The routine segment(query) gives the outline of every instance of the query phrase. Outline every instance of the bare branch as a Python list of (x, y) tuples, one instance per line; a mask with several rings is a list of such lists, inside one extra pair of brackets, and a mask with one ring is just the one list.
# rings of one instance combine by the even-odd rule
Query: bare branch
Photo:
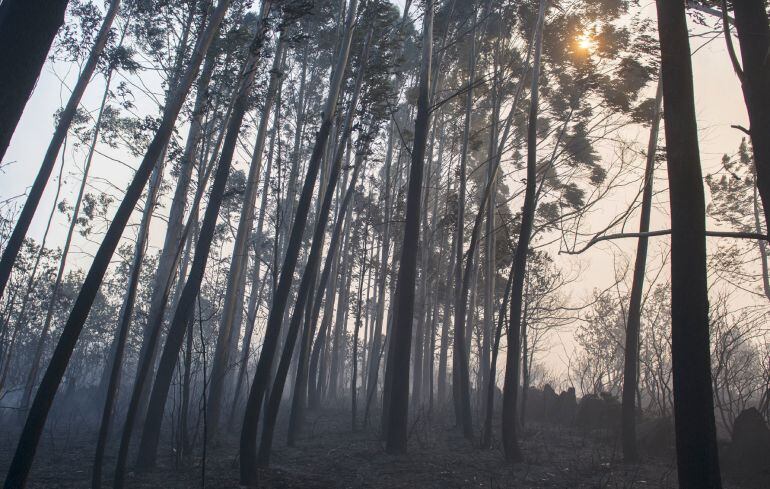
[[(576, 255), (584, 252), (599, 242), (618, 239), (662, 236), (671, 234), (671, 229), (660, 230), (645, 232), (620, 233), (596, 236), (592, 239), (582, 248), (578, 250), (560, 250), (558, 254), (565, 254)], [(721, 231), (707, 231), (705, 233), (707, 237), (723, 237), (741, 239), (762, 240), (770, 242), (770, 238), (766, 234), (747, 232)]]

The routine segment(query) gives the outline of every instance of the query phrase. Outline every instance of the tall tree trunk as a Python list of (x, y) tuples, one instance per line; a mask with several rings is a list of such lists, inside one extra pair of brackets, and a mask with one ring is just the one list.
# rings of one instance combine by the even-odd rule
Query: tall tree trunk
[[(230, 417), (230, 429), (234, 429), (236, 421), (236, 415), (248, 368), (251, 342), (257, 314), (263, 291), (267, 282), (265, 275), (260, 282), (261, 258), (260, 253), (262, 244), (264, 223), (269, 196), (270, 185), (273, 163), (273, 158), (276, 140), (279, 136), (280, 128), (281, 93), (284, 77), (280, 76), (275, 105), (274, 119), (267, 165), (263, 180), (262, 197), (257, 222), (255, 237), (256, 248), (254, 258), (252, 282), (247, 314), (247, 322), (242, 343), (239, 367), (233, 399)], [(284, 63), (286, 51), (284, 49)], [(283, 70), (283, 63), (279, 69)]]
[(514, 273), (514, 267), (511, 268), (498, 314), (497, 327), (495, 333), (491, 352), (490, 371), (486, 386), (485, 418), (481, 444), (482, 448), (488, 449), (492, 448), (492, 420), (494, 412), (494, 396), (496, 387), (497, 363), (500, 341), (505, 320), (505, 314), (510, 294)]
[[(638, 386), (639, 342), (641, 314), (641, 307), (644, 284), (648, 242), (648, 238), (644, 236), (638, 239), (626, 331), (622, 403), (622, 442), (624, 461), (633, 463), (638, 457), (636, 438), (636, 393)], [(644, 179), (644, 185), (639, 230), (640, 234), (648, 232), (652, 205), (653, 176), (660, 122), (662, 99), (662, 85), (659, 80), (657, 89), (648, 145)]]
[(390, 240), (391, 219), (393, 212), (391, 200), (392, 194), (390, 181), (391, 167), (393, 156), (393, 147), (395, 143), (393, 135), (395, 130), (392, 122), (388, 132), (388, 143), (384, 165), (383, 183), (384, 191), (384, 211), (385, 221), (382, 236), (382, 242), (380, 258), (379, 278), (377, 300), (377, 307), (372, 336), (372, 345), (369, 359), (366, 403), (364, 409), (364, 426), (368, 424), (370, 406), (378, 388), (379, 368), (381, 358), (382, 334), (385, 312), (385, 296), (388, 271), (388, 263), (390, 251)]
[[(770, 70), (768, 65), (767, 54), (770, 49), (770, 27), (768, 23), (766, 0), (742, 0), (732, 2), (735, 19), (735, 25), (738, 33), (743, 70), (738, 72), (741, 82), (745, 103), (748, 110), (750, 125), (749, 129), (757, 174), (757, 186), (762, 200), (766, 226), (770, 228), (770, 137), (770, 94), (767, 89), (770, 84)], [(730, 35), (726, 24), (726, 36)]]
[(236, 235), (221, 316), (220, 324), (210, 378), (210, 383), (207, 410), (208, 422), (208, 433), (210, 437), (218, 431), (223, 389), (229, 363), (230, 339), (232, 326), (236, 312), (241, 309), (241, 302), (236, 299), (242, 296), (239, 292), (245, 276), (248, 262), (248, 243), (251, 239), (255, 215), (257, 190), (262, 167), (262, 158), (272, 106), (276, 96), (281, 76), (280, 70), (283, 59), (283, 51), (286, 43), (283, 35), (279, 34), (269, 83), (265, 97), (264, 104), (247, 180), (243, 206)]
[[(144, 328), (139, 354), (139, 361), (134, 383), (140, 387), (139, 412), (136, 419), (143, 420), (151, 384), (139, 378), (142, 364), (147, 363), (154, 369), (158, 350), (157, 345), (168, 297), (164, 285), (170, 282), (176, 271), (178, 250), (184, 243), (183, 232), (185, 207), (197, 153), (204, 131), (203, 122), (209, 100), (209, 85), (216, 65), (217, 49), (213, 44), (208, 50), (197, 84), (196, 94), (188, 133), (184, 151), (179, 164), (179, 173), (169, 212), (168, 223), (165, 234), (164, 241), (153, 282), (153, 286), (148, 313), (148, 321)], [(155, 321), (151, 318), (160, 318), (160, 321)]]
[(151, 394), (137, 458), (137, 467), (147, 468), (155, 465), (165, 405), (170, 385), (187, 326), (194, 311), (195, 301), (199, 293), (230, 169), (242, 122), (248, 108), (262, 48), (269, 25), (268, 17), (272, 4), (272, 0), (263, 0), (260, 11), (259, 26), (251, 43), (247, 60), (242, 68), (232, 115), (229, 121), (219, 161), (201, 228), (201, 232), (196, 246), (190, 274), (186, 282), (169, 329)]
[(710, 359), (705, 230), (705, 208), (694, 99), (692, 66), (684, 4), (674, 0), (659, 0), (657, 4), (661, 50), (666, 146), (672, 232), (671, 239), (671, 258), (672, 360), (678, 478), (680, 487), (721, 488), (714, 413)]
[(284, 256), (286, 237), (290, 231), (290, 224), (292, 223), (296, 207), (296, 191), (299, 175), (303, 141), (302, 137), (304, 130), (307, 107), (306, 92), (309, 44), (306, 43), (302, 53), (302, 61), (299, 87), (296, 106), (296, 117), (292, 156), (286, 192), (286, 197), (282, 203), (280, 211), (281, 218), (280, 223), (279, 244), (280, 256)]
[[(65, 13), (69, 0), (5, 0), (0, 7), (0, 66), (4, 66), (0, 77), (0, 161), (3, 158), (27, 101), (31, 95), (57, 32), (64, 22)], [(0, 296), (9, 277), (4, 274), (0, 291)], [(47, 172), (43, 188), (53, 167), (53, 162)], [(15, 253), (10, 259), (11, 265), (15, 257)], [(23, 240), (26, 228), (19, 239)], [(31, 209), (30, 220), (35, 210)], [(20, 241), (16, 249), (21, 246)]]
[(414, 142), (406, 207), (405, 227), (396, 293), (396, 315), (393, 323), (391, 356), (386, 369), (391, 370), (390, 381), (390, 390), (386, 436), (386, 448), (389, 453), (402, 453), (406, 452), (409, 397), (409, 367), (413, 315), (415, 294), (416, 260), (419, 247), (419, 226), (424, 162), (428, 137), (430, 129), (430, 106), (434, 4), (433, 0), (426, 0), (423, 24), (423, 48), (414, 135)]
[(310, 330), (310, 313), (312, 305), (312, 288), (315, 284), (325, 239), (326, 225), (328, 221), (334, 195), (339, 178), (344, 150), (352, 129), (353, 119), (361, 89), (369, 48), (370, 32), (360, 58), (361, 64), (342, 131), (342, 136), (334, 155), (319, 213), (315, 225), (310, 252), (303, 276), (301, 280), (282, 356), (270, 395), (263, 425), (263, 430), (258, 459), (261, 465), (268, 465), (272, 445), (272, 438), (285, 383), (302, 319), (306, 319), (300, 350), (298, 366), (289, 425), (289, 444), (292, 445), (301, 429), (307, 390), (306, 372), (312, 334)]
[[(392, 201), (392, 193), (390, 183), (394, 144), (395, 144), (394, 135), (397, 127), (394, 113), (388, 128), (388, 142), (384, 166), (384, 208), (385, 224), (382, 236), (383, 240), (381, 248), (380, 268), (378, 274), (379, 278), (376, 315), (368, 366), (366, 404), (364, 410), (364, 426), (368, 424), (370, 406), (375, 396), (378, 386), (380, 360), (382, 356), (382, 335), (385, 313), (385, 295), (388, 272), (388, 262), (390, 254), (390, 239), (391, 219), (394, 212)], [(402, 32), (409, 17), (409, 11), (411, 4), (411, 0), (405, 0), (403, 8), (400, 28)], [(401, 88), (401, 81), (396, 77), (395, 92), (399, 92)]]
[[(357, 426), (357, 388), (358, 366), (358, 342), (362, 319), (362, 308), (363, 304), (362, 300), (364, 277), (367, 271), (367, 250), (368, 240), (364, 239), (359, 270), (359, 277), (356, 315), (354, 323), (354, 329), (351, 360), (352, 367), (351, 380), (351, 430), (356, 432)], [(364, 231), (363, 236), (366, 237), (368, 232), (368, 216), (366, 216), (367, 221), (364, 227)]]
[(141, 269), (146, 251), (152, 217), (157, 201), (163, 173), (163, 165), (161, 160), (153, 172), (136, 243), (126, 292), (119, 317), (119, 322), (116, 329), (116, 339), (114, 353), (109, 369), (110, 373), (95, 451), (95, 457), (92, 472), (92, 489), (97, 489), (101, 487), (103, 458), (111, 425), (115, 403), (119, 387), (126, 341), (135, 303)]
[(478, 399), (482, 400), (479, 404), (483, 413), (484, 409), (483, 386), (487, 385), (487, 380), (490, 374), (490, 350), (492, 341), (494, 325), (495, 291), (496, 291), (495, 282), (497, 269), (496, 264), (496, 210), (497, 177), (496, 158), (498, 143), (500, 102), (499, 78), (498, 67), (495, 60), (492, 101), (493, 106), (491, 118), (490, 139), (487, 174), (490, 187), (486, 211), (485, 234), (486, 243), (485, 258), (484, 322), (482, 332), (481, 353), (479, 357), (479, 368)]
[(306, 176), (293, 224), (279, 281), (268, 318), (262, 350), (248, 398), (241, 435), (240, 446), (241, 453), (240, 468), (240, 484), (253, 487), (257, 484), (256, 461), (257, 456), (256, 441), (257, 431), (262, 402), (269, 383), (271, 370), (292, 283), (314, 188), (325, 147), (329, 136), (332, 121), (335, 115), (337, 101), (348, 62), (349, 53), (358, 1), (350, 0), (345, 39), (340, 48), (323, 113), (322, 121), (309, 162)]
[(412, 379), (413, 384), (412, 391), (412, 405), (415, 410), (419, 409), (423, 398), (423, 380), (424, 346), (427, 342), (425, 329), (427, 322), (426, 316), (427, 306), (427, 275), (428, 251), (431, 245), (432, 234), (429, 229), (428, 212), (430, 205), (430, 198), (431, 180), (433, 172), (433, 155), (437, 122), (433, 127), (426, 159), (427, 163), (427, 176), (423, 191), (421, 215), (421, 224), (423, 239), (423, 246), (418, 258), (418, 270), (420, 270), (419, 285), (419, 296), (416, 302), (416, 309), (417, 323), (414, 331), (413, 368)]
[[(4, 70), (0, 78), (0, 161), (4, 155), (21, 114), (36, 82), (55, 34), (63, 23), (68, 0), (5, 0), (0, 7), (0, 64)], [(118, 12), (120, 0), (112, 0), (90, 52), (68, 101), (62, 112), (40, 168), (0, 260), (0, 297), (2, 297), (15, 261), (41, 199), (65, 137), (76, 114), (79, 103), (97, 67), (100, 56), (108, 40), (112, 23)]]
[[(468, 57), (468, 76), (462, 146), (460, 157), (458, 208), (456, 231), (457, 235), (456, 240), (457, 244), (455, 262), (455, 319), (453, 339), (453, 370), (452, 379), (454, 412), (457, 425), (462, 427), (465, 438), (471, 439), (473, 435), (470, 402), (470, 395), (468, 349), (466, 343), (470, 343), (470, 338), (466, 338), (466, 328), (467, 294), (463, 294), (467, 287), (463, 287), (464, 278), (463, 269), (463, 248), (465, 221), (466, 171), (469, 148), (470, 127), (473, 103), (473, 86), (475, 82), (476, 58), (476, 20), (474, 12), (474, 27), (471, 33), (471, 45)], [(470, 272), (475, 250), (468, 254), (468, 265), (466, 269)]]
[(520, 371), (520, 339), (524, 282), (527, 264), (527, 257), (536, 208), (537, 125), (539, 94), (539, 82), (542, 46), (543, 28), (545, 13), (549, 0), (541, 0), (535, 29), (534, 48), (534, 57), (532, 71), (531, 95), (527, 136), (527, 151), (526, 188), (525, 192), (520, 233), (513, 260), (513, 280), (511, 290), (510, 326), (508, 332), (508, 346), (503, 394), (502, 437), (505, 455), (507, 462), (515, 462), (521, 459), (517, 433), (517, 405)]
[(456, 251), (455, 250), (458, 245), (456, 232), (449, 239), (450, 250), (449, 268), (448, 266), (445, 282), (445, 292), (442, 323), (442, 327), (439, 351), (439, 362), (437, 376), (437, 399), (440, 407), (442, 409), (447, 399), (447, 369), (450, 331), (451, 315), (451, 308), (455, 296), (453, 287), (454, 283)]
[(197, 74), (202, 59), (216, 32), (229, 4), (229, 0), (220, 0), (206, 29), (202, 31), (185, 72), (167, 102), (159, 128), (148, 147), (147, 151), (129, 186), (98, 250), (76, 300), (32, 405), (7, 475), (5, 485), (6, 489), (24, 487), (48, 413), (76, 343), (115, 249), (152, 171), (170, 138), (177, 118), (189, 90)]

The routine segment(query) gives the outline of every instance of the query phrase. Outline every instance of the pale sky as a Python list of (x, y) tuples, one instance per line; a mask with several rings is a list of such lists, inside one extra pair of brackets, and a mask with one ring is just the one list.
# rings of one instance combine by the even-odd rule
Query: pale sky
[[(705, 174), (719, 168), (722, 154), (736, 152), (743, 133), (729, 127), (733, 124), (748, 126), (746, 111), (737, 79), (728, 60), (722, 38), (692, 37), (693, 58), (701, 156)], [(66, 100), (69, 90), (63, 90), (59, 78), (65, 79), (70, 86), (76, 75), (76, 68), (58, 64), (47, 63), (34, 93), (27, 105), (5, 158), (0, 177), (0, 201), (26, 192), (33, 180), (53, 130), (53, 114)], [(626, 260), (633, 261), (634, 239), (613, 244), (601, 244), (579, 257), (557, 256), (557, 264), (569, 270), (580, 270), (580, 279), (570, 289), (571, 302), (578, 304), (589, 297), (593, 289), (603, 289), (613, 281), (613, 250), (627, 252)], [(97, 157), (92, 172), (93, 180), (99, 190), (110, 187), (124, 188), (130, 177), (130, 172), (124, 167), (103, 157)], [(73, 203), (84, 157), (81, 150), (73, 160), (72, 145), (69, 145), (61, 198)], [(33, 223), (30, 236), (39, 240), (52, 205), (59, 170), (57, 165)], [(627, 204), (628, 195), (615, 195), (601, 205), (601, 210), (592, 216), (590, 226), (597, 230)], [(573, 332), (569, 329), (562, 332), (555, 341), (553, 352), (545, 359), (550, 368), (562, 371), (565, 360), (563, 352), (571, 350)], [(89, 262), (88, 253), (95, 249), (95, 245), (76, 235), (72, 250), (72, 263), (85, 268)], [(62, 246), (67, 225), (65, 217), (57, 213), (47, 246)], [(103, 82), (99, 76), (88, 89), (82, 105), (95, 112), (103, 89)], [(668, 228), (666, 193), (657, 197), (659, 211), (653, 215), (651, 229)], [(150, 246), (158, 247), (162, 238), (162, 223), (156, 218)], [(665, 238), (656, 238), (651, 243), (651, 254), (659, 253), (666, 244)], [(635, 133), (640, 145), (646, 147), (648, 137), (645, 129), (638, 129)], [(657, 174), (656, 185), (665, 186), (665, 170)], [(117, 154), (135, 168), (138, 159)], [(152, 105), (139, 101), (139, 109), (152, 112)], [(647, 266), (649, 271), (661, 266), (652, 258)], [(631, 229), (638, 224), (638, 216), (631, 219)], [(126, 230), (126, 236), (134, 236), (135, 230)], [(613, 154), (609, 153), (603, 157), (611, 158)], [(700, 33), (701, 27), (693, 26)], [(640, 159), (639, 168), (644, 164)]]

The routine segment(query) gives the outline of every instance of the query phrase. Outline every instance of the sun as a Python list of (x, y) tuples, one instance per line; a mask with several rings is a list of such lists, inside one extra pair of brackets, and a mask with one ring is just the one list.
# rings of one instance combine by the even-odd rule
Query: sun
[(597, 45), (596, 40), (590, 32), (587, 31), (580, 34), (576, 37), (576, 40), (578, 48), (589, 53), (595, 50)]

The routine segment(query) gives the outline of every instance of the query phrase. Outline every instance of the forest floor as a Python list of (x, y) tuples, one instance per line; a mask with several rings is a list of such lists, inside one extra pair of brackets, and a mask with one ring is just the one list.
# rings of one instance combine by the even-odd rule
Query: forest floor
[[(638, 465), (623, 465), (616, 434), (600, 430), (588, 431), (547, 424), (529, 423), (523, 433), (521, 443), (524, 461), (514, 466), (505, 464), (498, 441), (492, 450), (481, 450), (465, 441), (448, 420), (430, 420), (422, 415), (411, 421), (408, 455), (393, 456), (386, 454), (374, 428), (351, 432), (350, 413), (341, 409), (309, 413), (305, 435), (293, 449), (285, 445), (285, 426), (278, 426), (270, 469), (260, 471), (260, 487), (275, 488), (622, 488), (677, 488), (675, 463), (672, 454), (647, 457)], [(93, 429), (83, 429), (83, 421), (72, 417), (49, 425), (41, 442), (28, 487), (32, 489), (89, 488), (95, 433)], [(176, 463), (173, 450), (166, 448), (161, 451), (158, 467), (151, 472), (129, 474), (127, 487), (176, 489), (202, 487), (201, 453), (185, 463)], [(205, 469), (205, 487), (215, 489), (238, 488), (237, 436), (232, 436), (208, 448)], [(5, 474), (15, 446), (17, 428), (9, 429), (7, 423), (0, 433), (0, 473)], [(116, 449), (114, 442), (105, 458), (105, 487), (110, 487)], [(727, 479), (724, 488), (734, 489), (763, 487)]]

